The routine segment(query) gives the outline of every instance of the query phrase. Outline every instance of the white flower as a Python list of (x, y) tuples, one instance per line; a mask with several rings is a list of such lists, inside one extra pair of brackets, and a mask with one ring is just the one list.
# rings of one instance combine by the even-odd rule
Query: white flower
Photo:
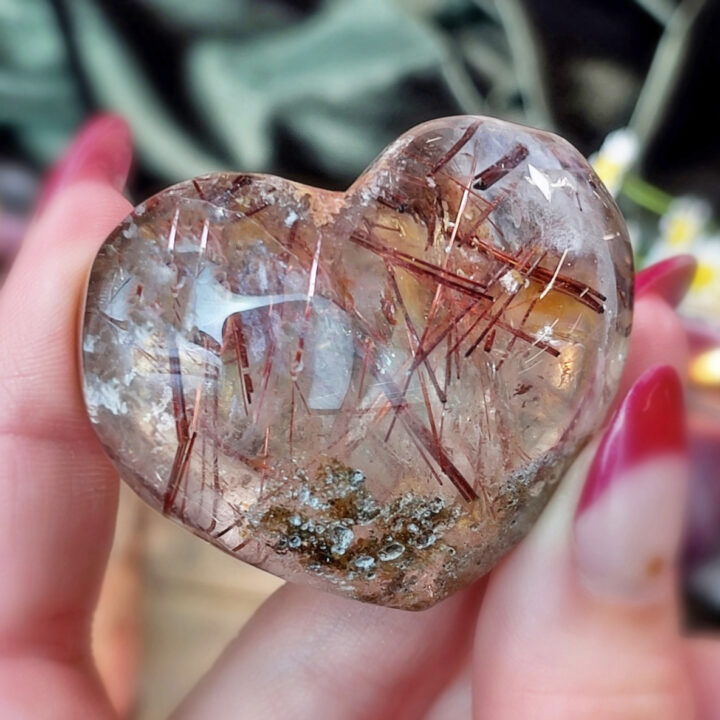
[(699, 198), (687, 196), (674, 199), (660, 221), (660, 236), (658, 245), (670, 255), (688, 251), (699, 239), (711, 215), (711, 208), (707, 202)]
[(627, 128), (622, 128), (611, 133), (606, 137), (599, 151), (589, 159), (596, 172), (611, 194), (615, 196), (619, 191), (626, 173), (637, 157), (638, 149), (638, 142), (635, 133)]
[(681, 306), (682, 312), (687, 315), (700, 316), (716, 318), (720, 315), (720, 236), (706, 237), (694, 246), (693, 253), (698, 263), (697, 270), (688, 292)]

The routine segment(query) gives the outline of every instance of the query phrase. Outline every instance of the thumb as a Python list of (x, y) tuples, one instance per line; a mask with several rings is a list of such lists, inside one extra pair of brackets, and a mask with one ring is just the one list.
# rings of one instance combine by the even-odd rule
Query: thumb
[(668, 366), (648, 369), (631, 387), (602, 439), (578, 458), (553, 500), (529, 536), (491, 577), (478, 626), (474, 662), (475, 688), (474, 709), (476, 718), (527, 718), (565, 720), (645, 718), (683, 720), (693, 717), (692, 697), (679, 635), (674, 562), (681, 534), (688, 469), (682, 391), (677, 373)]

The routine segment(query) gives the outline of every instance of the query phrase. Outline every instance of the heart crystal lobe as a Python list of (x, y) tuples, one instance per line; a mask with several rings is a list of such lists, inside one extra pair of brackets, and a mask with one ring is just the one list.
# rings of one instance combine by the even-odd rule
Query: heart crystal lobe
[(528, 531), (564, 470), (604, 417), (620, 376), (631, 322), (632, 260), (626, 229), (618, 209), (581, 155), (557, 136), (486, 118), (458, 117), (425, 123), (402, 136), (344, 194), (321, 191), (271, 176), (219, 173), (176, 185), (147, 200), (113, 232), (100, 251), (91, 272), (83, 333), (83, 381), (89, 416), (122, 477), (152, 505), (227, 552), (285, 578), (380, 604), (413, 609), (429, 606), (483, 574)]

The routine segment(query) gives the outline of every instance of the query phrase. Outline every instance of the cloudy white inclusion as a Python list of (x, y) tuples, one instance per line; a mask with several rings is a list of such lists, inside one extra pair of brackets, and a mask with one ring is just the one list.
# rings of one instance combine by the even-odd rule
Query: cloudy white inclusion
[[(341, 406), (350, 385), (354, 355), (354, 347), (350, 328), (345, 312), (324, 297), (316, 296), (312, 300), (313, 313), (309, 330), (312, 342), (313, 369), (308, 404), (312, 410), (336, 410)], [(231, 315), (273, 305), (297, 302), (307, 303), (307, 294), (299, 293), (268, 295), (242, 295), (233, 293), (215, 280), (212, 269), (208, 266), (200, 274), (195, 283), (194, 322), (197, 328), (221, 343), (224, 324)]]

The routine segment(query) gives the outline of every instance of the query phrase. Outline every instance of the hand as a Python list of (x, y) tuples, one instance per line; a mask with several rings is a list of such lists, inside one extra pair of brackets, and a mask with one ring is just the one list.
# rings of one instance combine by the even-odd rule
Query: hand
[[(679, 720), (720, 718), (720, 647), (716, 640), (680, 636), (674, 560), (680, 539), (687, 468), (679, 374), (687, 363), (684, 333), (668, 301), (676, 302), (693, 271), (690, 263), (679, 259), (642, 273), (629, 360), (619, 397), (626, 397), (608, 430), (580, 455), (530, 535), (485, 579), (423, 614), (369, 606), (288, 584), (267, 601), (179, 709), (176, 718), (432, 719), (533, 720), (636, 719)], [(115, 716), (92, 663), (89, 628), (112, 538), (117, 498), (117, 477), (88, 425), (81, 396), (76, 345), (85, 278), (95, 254), (106, 235), (131, 209), (120, 193), (131, 160), (127, 127), (116, 118), (103, 118), (90, 125), (76, 141), (54, 180), (54, 191), (30, 229), (0, 296), (0, 408), (0, 578), (0, 718), (107, 719)]]

